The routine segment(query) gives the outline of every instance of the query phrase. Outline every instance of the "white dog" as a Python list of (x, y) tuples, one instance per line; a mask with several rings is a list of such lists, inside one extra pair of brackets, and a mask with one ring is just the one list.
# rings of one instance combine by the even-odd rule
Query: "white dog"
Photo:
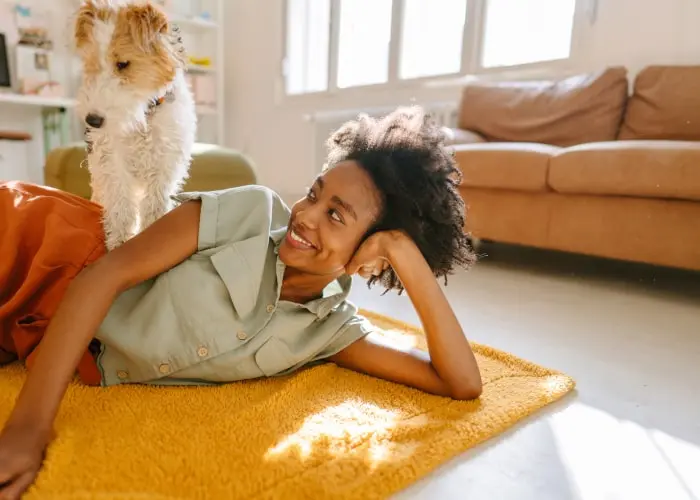
[(150, 225), (172, 208), (171, 196), (179, 191), (188, 174), (196, 131), (196, 116), (194, 100), (185, 80), (186, 60), (181, 38), (176, 29), (171, 29), (166, 15), (152, 3), (143, 2), (104, 0), (88, 0), (80, 7), (75, 26), (75, 42), (83, 64), (83, 76), (77, 107), (80, 118), (85, 122), (88, 147), (87, 163), (91, 177), (92, 199), (103, 207), (106, 244), (110, 251)]

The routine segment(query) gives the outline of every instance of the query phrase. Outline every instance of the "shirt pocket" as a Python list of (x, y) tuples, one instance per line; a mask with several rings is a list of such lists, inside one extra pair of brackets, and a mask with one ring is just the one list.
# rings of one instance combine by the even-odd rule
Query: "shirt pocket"
[(259, 237), (253, 237), (242, 241), (232, 243), (209, 257), (217, 273), (227, 289), (230, 298), (240, 318), (245, 318), (254, 311), (257, 302), (262, 276), (264, 270), (266, 249), (264, 245), (261, 245)]
[(287, 346), (281, 341), (273, 337), (265, 342), (255, 353), (255, 362), (263, 373), (269, 377), (276, 375), (288, 369), (296, 364)]
[[(213, 333), (236, 331), (235, 329), (240, 326), (239, 319), (233, 306), (227, 289), (209, 259), (191, 259), (168, 271), (164, 283), (160, 277), (142, 300), (139, 301), (137, 311), (141, 317), (153, 316), (163, 318), (174, 315), (186, 336), (196, 335), (208, 337)], [(162, 297), (162, 286), (166, 286), (172, 298), (172, 305), (167, 307)]]

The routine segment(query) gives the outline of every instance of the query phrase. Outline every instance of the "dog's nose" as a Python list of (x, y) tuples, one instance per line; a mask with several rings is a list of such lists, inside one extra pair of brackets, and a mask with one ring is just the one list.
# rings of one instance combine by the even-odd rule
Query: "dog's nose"
[(86, 116), (85, 120), (88, 125), (94, 128), (100, 128), (103, 124), (105, 119), (101, 116), (93, 113), (91, 113)]

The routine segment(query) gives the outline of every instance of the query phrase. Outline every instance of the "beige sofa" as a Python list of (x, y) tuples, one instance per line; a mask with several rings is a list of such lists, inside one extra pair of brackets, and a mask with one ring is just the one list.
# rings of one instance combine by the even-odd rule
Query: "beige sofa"
[(478, 83), (465, 87), (460, 108), (460, 128), (451, 131), (457, 162), (464, 175), (460, 190), (468, 206), (467, 228), (475, 238), (700, 271), (700, 92), (700, 67), (652, 67), (644, 69), (635, 79), (633, 93), (629, 97), (627, 73), (624, 68), (612, 68), (555, 82)]
[[(189, 178), (182, 189), (186, 191), (202, 191), (217, 190), (245, 185), (253, 184), (257, 182), (255, 167), (251, 160), (236, 151), (218, 146), (200, 143), (194, 145)], [(69, 192), (88, 199), (91, 195), (89, 171), (81, 166), (86, 156), (85, 143), (77, 143), (69, 146), (55, 149), (50, 152), (47, 158), (44, 173), (44, 181), (46, 185)]]

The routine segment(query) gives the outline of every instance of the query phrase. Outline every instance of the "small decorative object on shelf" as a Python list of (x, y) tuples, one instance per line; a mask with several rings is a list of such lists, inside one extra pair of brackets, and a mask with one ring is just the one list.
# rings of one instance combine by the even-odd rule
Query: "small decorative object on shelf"
[(194, 96), (195, 101), (197, 105), (212, 106), (216, 106), (216, 82), (214, 77), (210, 75), (200, 75), (191, 75), (191, 86)]
[(192, 66), (199, 67), (204, 67), (209, 68), (213, 65), (212, 64), (211, 58), (207, 57), (203, 57), (189, 56), (189, 62)]
[(19, 40), (19, 44), (50, 50), (53, 48), (53, 42), (50, 37), (46, 16), (26, 5), (20, 4), (16, 4), (14, 8), (15, 18), (15, 22), (18, 30)]
[(21, 94), (51, 97), (63, 97), (65, 93), (63, 86), (52, 78), (52, 56), (53, 40), (51, 39), (46, 15), (28, 6), (21, 4), (14, 4), (15, 23), (18, 37), (16, 48), (16, 62), (15, 66), (17, 85), (17, 89)]

